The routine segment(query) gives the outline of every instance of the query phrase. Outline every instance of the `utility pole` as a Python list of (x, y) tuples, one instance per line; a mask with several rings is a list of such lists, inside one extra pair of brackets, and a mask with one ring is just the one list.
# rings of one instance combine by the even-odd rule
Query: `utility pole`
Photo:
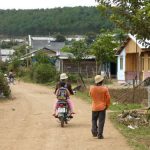
[(28, 69), (29, 65), (28, 54), (29, 46), (26, 46), (26, 59), (27, 65), (26, 63)]
[(0, 61), (2, 61), (1, 48), (0, 50)]
[(148, 91), (148, 108), (150, 108), (150, 87), (149, 85), (147, 89)]

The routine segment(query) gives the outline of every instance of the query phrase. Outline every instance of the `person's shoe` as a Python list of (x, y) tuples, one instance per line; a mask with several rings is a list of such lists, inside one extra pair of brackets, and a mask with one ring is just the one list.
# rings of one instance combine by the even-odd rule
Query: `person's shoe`
[(72, 114), (71, 116), (70, 114), (69, 118), (73, 118)]
[(92, 133), (93, 137), (97, 137), (97, 133)]
[(97, 137), (97, 134), (93, 134), (93, 137)]
[(57, 116), (55, 113), (51, 115), (54, 116), (56, 118), (58, 118), (58, 114)]
[(104, 139), (103, 135), (99, 136), (98, 135), (98, 139)]

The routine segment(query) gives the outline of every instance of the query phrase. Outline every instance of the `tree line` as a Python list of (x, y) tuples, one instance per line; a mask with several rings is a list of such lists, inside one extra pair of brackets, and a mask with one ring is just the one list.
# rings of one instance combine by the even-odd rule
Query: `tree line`
[(113, 27), (112, 23), (103, 15), (101, 15), (100, 11), (95, 7), (66, 7), (62, 8), (46, 9), (22, 10), (0, 10), (0, 21), (1, 19), (0, 28), (0, 35), (18, 35), (25, 36), (29, 34), (34, 35), (45, 35), (59, 33), (67, 35), (74, 34), (84, 34), (88, 32), (93, 32), (97, 33), (101, 29), (112, 29)]

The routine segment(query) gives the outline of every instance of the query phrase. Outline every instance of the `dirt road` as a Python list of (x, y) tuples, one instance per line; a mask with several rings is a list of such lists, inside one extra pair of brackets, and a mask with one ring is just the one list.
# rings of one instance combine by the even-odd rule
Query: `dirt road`
[(118, 131), (116, 130), (108, 119), (106, 119), (106, 124), (104, 134), (105, 139), (101, 140), (92, 137), (90, 130), (91, 126), (91, 114), (90, 105), (83, 101), (74, 97), (71, 97), (75, 104), (75, 110), (76, 114), (69, 124), (63, 128), (60, 127), (60, 125), (55, 118), (51, 116), (55, 97), (52, 90), (48, 88), (43, 86), (25, 83), (21, 82), (11, 86), (12, 92), (15, 99), (11, 101), (3, 102), (0, 103), (0, 150), (96, 150), (100, 149), (107, 150), (131, 150), (127, 144), (126, 141)]

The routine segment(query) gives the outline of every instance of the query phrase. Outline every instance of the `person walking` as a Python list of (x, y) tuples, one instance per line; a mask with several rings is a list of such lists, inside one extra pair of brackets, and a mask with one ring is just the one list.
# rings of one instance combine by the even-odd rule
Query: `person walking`
[(103, 139), (104, 137), (103, 135), (104, 123), (105, 125), (106, 110), (109, 106), (110, 104), (110, 95), (107, 87), (103, 86), (103, 82), (104, 78), (100, 75), (96, 75), (95, 78), (95, 85), (90, 87), (89, 93), (91, 97), (92, 101), (92, 128), (91, 130), (93, 137), (98, 137), (98, 139)]

